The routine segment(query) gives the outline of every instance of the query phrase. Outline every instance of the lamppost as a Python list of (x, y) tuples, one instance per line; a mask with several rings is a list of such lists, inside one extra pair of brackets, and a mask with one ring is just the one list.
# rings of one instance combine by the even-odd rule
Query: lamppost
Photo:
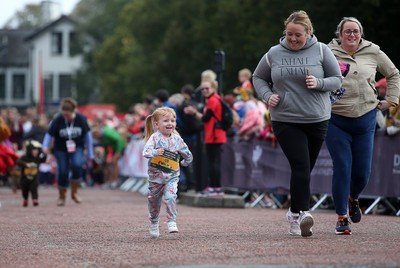
[(213, 68), (217, 75), (218, 88), (218, 92), (221, 96), (222, 95), (223, 81), (223, 72), (225, 69), (225, 52), (220, 48), (214, 51), (214, 61)]

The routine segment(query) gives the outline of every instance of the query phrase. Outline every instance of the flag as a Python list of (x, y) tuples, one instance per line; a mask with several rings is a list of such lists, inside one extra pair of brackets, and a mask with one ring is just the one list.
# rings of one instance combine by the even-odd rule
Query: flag
[(39, 68), (38, 73), (39, 77), (38, 81), (39, 83), (38, 102), (38, 113), (43, 113), (44, 109), (44, 90), (43, 75), (42, 56), (42, 54), (40, 50), (39, 52), (38, 60)]

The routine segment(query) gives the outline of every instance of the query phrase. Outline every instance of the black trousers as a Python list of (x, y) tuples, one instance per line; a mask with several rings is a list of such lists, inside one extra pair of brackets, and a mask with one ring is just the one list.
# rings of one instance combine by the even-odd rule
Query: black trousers
[(303, 124), (297, 123), (286, 123), (273, 121), (273, 130), (282, 149), (289, 162), (291, 169), (290, 194), (291, 196), (291, 212), (296, 213), (309, 210), (310, 194), (310, 178), (311, 172), (314, 166), (327, 133), (328, 121), (322, 121), (324, 122)]
[(31, 194), (32, 200), (38, 200), (38, 191), (39, 181), (37, 175), (34, 179), (30, 180), (24, 177), (21, 178), (21, 185), (22, 195), (25, 201), (29, 199), (29, 193)]
[(206, 152), (208, 163), (208, 167), (209, 185), (210, 187), (217, 188), (221, 187), (221, 148), (222, 144), (206, 144)]

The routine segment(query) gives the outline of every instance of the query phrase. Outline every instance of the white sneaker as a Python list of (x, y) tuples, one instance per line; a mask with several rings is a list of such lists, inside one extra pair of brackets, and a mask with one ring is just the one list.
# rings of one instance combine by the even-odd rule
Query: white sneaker
[(169, 233), (177, 233), (179, 232), (177, 227), (176, 222), (168, 222), (168, 225), (167, 223)]
[(300, 220), (299, 222), (300, 215), (297, 213), (292, 213), (289, 208), (287, 215), (287, 219), (290, 225), (289, 234), (292, 235), (300, 236), (301, 235), (300, 224)]
[(389, 136), (392, 136), (400, 132), (400, 128), (395, 126), (391, 126), (387, 127), (386, 131)]
[(300, 222), (300, 226), (301, 234), (303, 237), (307, 237), (312, 235), (312, 227), (314, 224), (314, 220), (312, 216), (309, 211), (300, 211), (300, 219), (299, 217)]
[(160, 224), (156, 223), (157, 224), (151, 223), (149, 229), (150, 236), (154, 238), (158, 238), (160, 234), (159, 229), (159, 225)]

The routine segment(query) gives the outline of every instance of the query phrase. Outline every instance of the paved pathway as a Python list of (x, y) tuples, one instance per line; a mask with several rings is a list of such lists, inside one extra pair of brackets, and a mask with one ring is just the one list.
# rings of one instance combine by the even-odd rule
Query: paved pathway
[(249, 267), (253, 268), (270, 267), (400, 267), (400, 218), (391, 216), (365, 216), (360, 224), (352, 224), (353, 236), (334, 236), (335, 217), (332, 211), (322, 211), (313, 213), (316, 223), (313, 236), (309, 238), (294, 237), (288, 236), (285, 218), (285, 211), (268, 209), (218, 209), (196, 208), (180, 205), (178, 223), (181, 233), (172, 235), (166, 233), (165, 224), (162, 224), (162, 236), (158, 239), (149, 238), (147, 230), (147, 221), (146, 198), (136, 193), (129, 193), (116, 190), (104, 190), (86, 189), (82, 191), (83, 204), (77, 206), (69, 199), (66, 207), (59, 208), (55, 206), (57, 194), (55, 189), (40, 189), (40, 206), (23, 208), (20, 196), (12, 194), (9, 189), (0, 187), (0, 267), (169, 267), (191, 267), (206, 268)]

